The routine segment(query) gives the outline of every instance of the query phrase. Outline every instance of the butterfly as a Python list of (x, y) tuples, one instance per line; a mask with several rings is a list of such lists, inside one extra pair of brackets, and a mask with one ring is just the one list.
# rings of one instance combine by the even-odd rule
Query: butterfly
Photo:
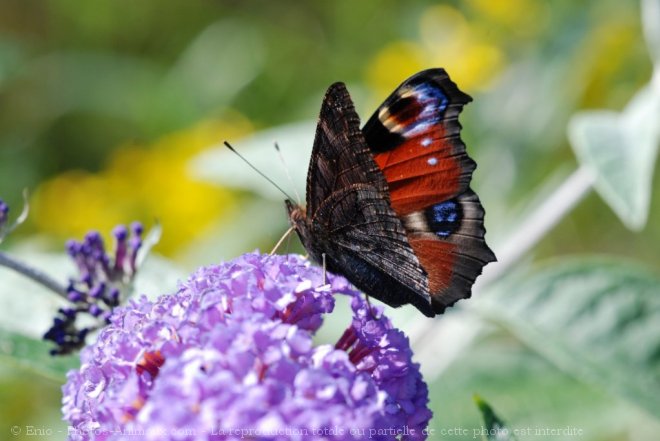
[(484, 211), (479, 199), (469, 186), (476, 163), (467, 155), (465, 145), (460, 138), (458, 115), (471, 98), (460, 90), (443, 69), (436, 68), (419, 72), (402, 83), (384, 102), (362, 128), (348, 91), (343, 83), (331, 84), (323, 100), (307, 176), (306, 209), (286, 199), (289, 219), (310, 257), (318, 263), (324, 262), (329, 271), (343, 275), (361, 291), (393, 307), (412, 304), (426, 316), (433, 317), (461, 299), (470, 297), (473, 283), (485, 265), (497, 259), (485, 242)]

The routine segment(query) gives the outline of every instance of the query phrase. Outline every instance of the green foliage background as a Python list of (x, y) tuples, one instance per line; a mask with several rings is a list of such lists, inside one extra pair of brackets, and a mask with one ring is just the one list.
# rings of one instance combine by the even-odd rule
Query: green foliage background
[[(660, 2), (631, 0), (379, 1), (254, 1), (0, 0), (0, 196), (19, 212), (22, 189), (31, 189), (29, 222), (2, 244), (2, 249), (37, 263), (63, 280), (74, 272), (63, 257), (49, 254), (63, 249), (63, 241), (93, 228), (106, 232), (117, 222), (162, 220), (164, 240), (154, 250), (169, 259), (151, 259), (135, 291), (153, 295), (174, 290), (176, 279), (197, 266), (230, 258), (258, 247), (268, 251), (288, 224), (280, 198), (260, 178), (216, 146), (226, 138), (286, 187), (272, 143), (279, 141), (298, 189), (302, 189), (316, 116), (325, 90), (333, 81), (346, 81), (363, 121), (397, 84), (421, 68), (446, 67), (453, 79), (475, 99), (462, 113), (463, 137), (478, 165), (473, 184), (486, 209), (487, 238), (505, 265), (472, 299), (434, 322), (421, 325), (413, 311), (393, 311), (396, 322), (409, 331), (431, 388), (434, 439), (472, 439), (483, 426), (471, 394), (482, 394), (512, 428), (583, 428), (582, 440), (651, 440), (660, 434), (660, 197), (658, 176), (653, 174), (660, 133), (660, 66), (660, 12)], [(53, 362), (43, 356), (48, 347), (35, 340), (48, 326), (57, 303), (36, 286), (0, 268), (0, 438), (10, 437), (10, 426), (53, 428), (52, 439), (63, 439), (59, 392), (65, 369), (76, 361)], [(552, 222), (529, 251), (517, 235), (534, 214)], [(340, 333), (340, 320), (329, 319), (328, 339)], [(546, 439), (542, 435), (526, 434), (517, 439)], [(458, 435), (450, 428), (466, 428), (469, 435)], [(558, 435), (547, 439), (572, 439), (576, 436)], [(648, 86), (655, 71), (656, 86)]]

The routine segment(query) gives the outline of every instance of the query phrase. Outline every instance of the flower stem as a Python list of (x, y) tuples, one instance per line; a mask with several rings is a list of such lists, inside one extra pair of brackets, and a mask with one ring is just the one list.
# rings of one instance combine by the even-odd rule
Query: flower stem
[(38, 283), (59, 295), (63, 298), (67, 300), (67, 294), (66, 287), (45, 273), (30, 266), (12, 257), (5, 253), (0, 252), (0, 265), (11, 269)]
[(592, 188), (595, 178), (591, 171), (581, 166), (565, 179), (541, 205), (527, 217), (503, 243), (496, 252), (498, 262), (486, 267), (482, 276), (477, 281), (474, 288), (479, 291), (489, 284), (498, 279), (503, 275), (547, 235), (549, 231), (553, 228), (587, 195)]
[(654, 64), (656, 72), (659, 68), (660, 64), (660, 0), (641, 0), (641, 12), (642, 26), (650, 56)]

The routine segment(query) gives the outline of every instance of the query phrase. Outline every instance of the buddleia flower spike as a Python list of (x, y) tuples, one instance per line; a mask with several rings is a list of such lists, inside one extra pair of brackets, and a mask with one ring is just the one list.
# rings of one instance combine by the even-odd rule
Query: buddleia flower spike
[[(71, 306), (59, 309), (51, 327), (44, 335), (44, 339), (54, 342), (56, 346), (50, 353), (56, 355), (68, 354), (84, 345), (88, 334), (108, 323), (113, 310), (130, 294), (132, 283), (144, 254), (143, 227), (141, 223), (135, 222), (128, 228), (121, 225), (112, 230), (115, 244), (113, 253), (109, 254), (99, 232), (93, 231), (87, 233), (82, 241), (71, 240), (66, 243), (67, 253), (77, 266), (78, 276), (70, 279), (66, 291), (66, 296)], [(157, 225), (147, 241), (148, 248), (158, 241), (153, 235), (159, 236), (161, 230)], [(92, 318), (86, 325), (79, 325), (84, 320), (78, 320), (82, 314)]]

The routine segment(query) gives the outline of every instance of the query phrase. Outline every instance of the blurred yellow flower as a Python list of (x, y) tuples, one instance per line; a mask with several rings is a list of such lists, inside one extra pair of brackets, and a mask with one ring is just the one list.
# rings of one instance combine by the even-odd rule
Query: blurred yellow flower
[(91, 228), (106, 233), (116, 224), (139, 220), (148, 224), (156, 218), (163, 225), (163, 236), (156, 249), (162, 254), (171, 255), (184, 245), (211, 226), (219, 217), (230, 215), (234, 207), (234, 197), (229, 190), (220, 189), (210, 184), (193, 180), (187, 173), (187, 161), (196, 153), (224, 139), (236, 139), (252, 130), (250, 123), (238, 114), (220, 120), (204, 121), (186, 130), (165, 136), (149, 146), (131, 145), (122, 146), (113, 152), (105, 169), (96, 174), (83, 171), (70, 171), (47, 181), (38, 188), (32, 200), (33, 213), (32, 220), (41, 231), (61, 237), (80, 237)]
[[(589, 107), (608, 107), (612, 105), (623, 105), (638, 88), (647, 81), (651, 74), (651, 67), (649, 62), (646, 70), (640, 68), (638, 60), (646, 58), (645, 48), (638, 43), (642, 37), (640, 28), (634, 20), (634, 16), (630, 20), (622, 14), (608, 22), (598, 24), (583, 42), (576, 54), (576, 72), (584, 78), (585, 86), (582, 105)], [(607, 102), (608, 99), (615, 102)]]
[(443, 5), (436, 5), (425, 10), (420, 20), (420, 38), (418, 42), (396, 42), (384, 47), (367, 66), (367, 80), (376, 90), (379, 96), (385, 96), (406, 77), (419, 70), (432, 67), (444, 67), (450, 74), (452, 78), (460, 84), (462, 89), (469, 91), (488, 88), (492, 80), (504, 65), (504, 55), (495, 42), (491, 41), (486, 33), (482, 32), (478, 25), (469, 25), (461, 12), (451, 6)]
[(421, 70), (428, 66), (428, 63), (425, 50), (419, 44), (411, 42), (395, 42), (383, 48), (367, 66), (367, 75), (369, 83), (381, 92), (380, 95), (385, 96), (404, 79)]
[(531, 36), (536, 35), (547, 27), (550, 15), (549, 6), (546, 2), (535, 0), (467, 0), (466, 2), (478, 17), (478, 22), (484, 24), (489, 22), (489, 27), (493, 28), (497, 27), (506, 32), (507, 38), (522, 38), (529, 39)]

